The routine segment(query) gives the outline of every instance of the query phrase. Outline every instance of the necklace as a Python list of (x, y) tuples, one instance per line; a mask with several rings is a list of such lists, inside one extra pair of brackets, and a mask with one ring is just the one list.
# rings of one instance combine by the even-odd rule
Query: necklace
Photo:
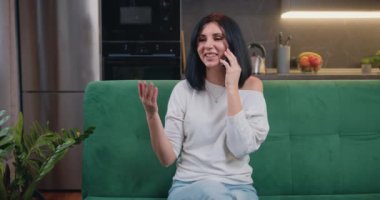
[(207, 92), (211, 97), (213, 99), (214, 103), (218, 103), (219, 102), (219, 98), (223, 96), (224, 92), (224, 91), (217, 96), (214, 95), (214, 93), (213, 95), (211, 91), (207, 91)]
[(220, 91), (218, 90), (212, 90), (212, 88), (206, 88), (206, 91), (209, 95), (213, 101), (214, 103), (218, 103), (220, 98), (225, 94), (225, 90), (224, 89)]

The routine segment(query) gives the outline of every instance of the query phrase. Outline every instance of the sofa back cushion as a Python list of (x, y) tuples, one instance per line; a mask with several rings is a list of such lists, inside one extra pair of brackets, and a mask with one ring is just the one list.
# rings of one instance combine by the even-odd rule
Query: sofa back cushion
[(267, 139), (259, 150), (251, 155), (251, 163), (254, 168), (253, 177), (259, 195), (299, 195), (308, 194), (319, 195), (369, 193), (380, 193), (380, 142), (380, 80), (374, 80), (282, 80), (280, 81), (266, 81), (264, 89), (267, 104), (270, 128), (270, 132)]

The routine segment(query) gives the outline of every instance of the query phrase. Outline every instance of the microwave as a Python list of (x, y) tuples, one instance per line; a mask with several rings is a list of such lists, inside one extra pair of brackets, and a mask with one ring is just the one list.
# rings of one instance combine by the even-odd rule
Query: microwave
[(103, 0), (101, 5), (102, 27), (102, 41), (161, 41), (180, 40), (180, 0)]

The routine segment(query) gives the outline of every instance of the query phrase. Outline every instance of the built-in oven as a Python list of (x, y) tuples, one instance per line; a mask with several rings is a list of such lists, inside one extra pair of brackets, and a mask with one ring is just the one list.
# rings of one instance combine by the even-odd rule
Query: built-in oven
[(148, 58), (142, 57), (135, 57), (128, 59), (117, 59), (119, 58), (112, 59), (108, 59), (104, 61), (107, 67), (103, 74), (105, 80), (130, 80), (134, 79), (145, 80), (176, 80), (180, 79), (180, 70), (178, 66), (179, 61), (178, 58), (170, 57), (152, 57)]
[(103, 42), (103, 79), (108, 80), (140, 79), (150, 80), (171, 79), (175, 80), (181, 78), (180, 57), (179, 41), (167, 41), (163, 42), (151, 41), (148, 42), (144, 41), (131, 42), (117, 41), (109, 41), (107, 42)]
[(180, 0), (102, 0), (102, 44), (103, 66), (103, 79), (108, 80), (135, 79), (180, 79), (181, 75), (180, 36)]

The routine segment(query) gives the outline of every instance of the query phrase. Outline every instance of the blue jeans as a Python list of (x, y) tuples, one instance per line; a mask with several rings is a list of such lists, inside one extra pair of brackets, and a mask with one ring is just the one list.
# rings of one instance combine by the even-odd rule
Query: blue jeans
[(259, 200), (255, 188), (251, 184), (233, 185), (221, 183), (216, 181), (208, 180), (204, 180), (192, 182), (187, 182), (176, 180), (174, 180), (171, 188), (169, 191), (169, 195), (168, 200)]

